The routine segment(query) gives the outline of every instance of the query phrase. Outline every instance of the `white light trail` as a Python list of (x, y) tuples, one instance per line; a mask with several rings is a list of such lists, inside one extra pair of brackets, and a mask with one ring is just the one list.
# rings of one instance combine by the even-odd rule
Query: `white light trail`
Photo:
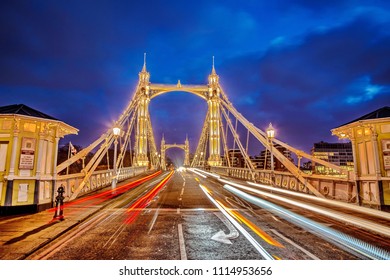
[(199, 169), (195, 168), (192, 169), (199, 172), (200, 172), (204, 174), (208, 175), (217, 179), (221, 178), (220, 177), (219, 175), (212, 173)]
[[(278, 196), (280, 195), (272, 194), (267, 192), (261, 191), (257, 189), (231, 182), (221, 179), (220, 181), (224, 182), (242, 189), (262, 195), (302, 208), (323, 215), (327, 216), (340, 221), (355, 225), (361, 228), (376, 232), (382, 235), (389, 236), (390, 238), (390, 228), (361, 218), (355, 217), (351, 215), (346, 214), (342, 214), (338, 212), (321, 207), (307, 204), (302, 202), (295, 201), (289, 198)], [(302, 195), (301, 193), (297, 195)]]
[(246, 238), (266, 260), (274, 260), (274, 259), (257, 241), (228, 213), (227, 212), (214, 198), (212, 198), (207, 189), (203, 185), (199, 184), (199, 186), (208, 198), (222, 213)]
[(194, 173), (204, 178), (206, 178), (208, 177), (199, 172), (191, 168), (189, 168), (187, 169)]
[(272, 203), (254, 196), (250, 195), (225, 183), (224, 188), (236, 195), (260, 207), (271, 210), (281, 217), (290, 221), (295, 224), (297, 224), (302, 227), (313, 231), (336, 242), (337, 243), (347, 247), (371, 259), (390, 259), (390, 253), (365, 242), (330, 228), (328, 228), (320, 224), (310, 220), (302, 216), (285, 209)]
[[(254, 186), (275, 192), (283, 193), (294, 196), (301, 197), (307, 199), (324, 203), (331, 205), (345, 208), (374, 216), (384, 219), (390, 220), (390, 213), (385, 212), (369, 208), (358, 206), (356, 205), (334, 200), (326, 199), (307, 194), (297, 192), (278, 188), (273, 187), (261, 184), (251, 182), (247, 181), (246, 183), (250, 185)], [(231, 182), (225, 181), (224, 182), (229, 184)]]

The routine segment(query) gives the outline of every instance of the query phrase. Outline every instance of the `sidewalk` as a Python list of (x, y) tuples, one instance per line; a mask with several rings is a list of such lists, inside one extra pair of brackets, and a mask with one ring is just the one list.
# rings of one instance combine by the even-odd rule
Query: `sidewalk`
[[(23, 259), (28, 255), (44, 246), (52, 240), (63, 234), (97, 212), (107, 204), (109, 199), (113, 197), (110, 187), (106, 187), (98, 192), (77, 199), (73, 201), (68, 206), (65, 202), (64, 209), (64, 220), (53, 219), (54, 213), (54, 209), (48, 209), (39, 213), (8, 217), (0, 217), (0, 260), (18, 260)], [(132, 182), (146, 175), (142, 174), (122, 182), (117, 185), (117, 189), (120, 187)], [(101, 196), (103, 193), (107, 193), (106, 198)]]

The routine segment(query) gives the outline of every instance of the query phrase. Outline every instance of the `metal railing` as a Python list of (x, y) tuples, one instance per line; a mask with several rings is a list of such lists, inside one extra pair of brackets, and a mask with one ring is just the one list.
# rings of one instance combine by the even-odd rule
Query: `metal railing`
[[(113, 168), (108, 170), (104, 170), (96, 171), (92, 174), (79, 194), (81, 195), (95, 191), (111, 185), (113, 173)], [(56, 183), (56, 190), (62, 185), (65, 189), (65, 200), (69, 200), (73, 193), (83, 181), (85, 177), (85, 173), (75, 173), (77, 174), (61, 175), (57, 176)], [(131, 167), (121, 168), (118, 172), (118, 182), (122, 181), (140, 174), (146, 172), (147, 167), (143, 166), (136, 167)]]
[[(290, 172), (274, 171), (263, 169), (255, 169), (251, 172), (246, 168), (224, 167), (210, 167), (210, 171), (218, 174), (224, 176), (249, 181), (254, 181), (261, 183), (304, 193), (311, 193), (309, 189), (292, 174)], [(327, 198), (348, 202), (356, 202), (357, 190), (355, 184), (355, 182), (345, 177), (336, 178), (334, 177), (330, 178), (324, 175), (318, 175), (301, 173), (301, 175), (318, 191)]]

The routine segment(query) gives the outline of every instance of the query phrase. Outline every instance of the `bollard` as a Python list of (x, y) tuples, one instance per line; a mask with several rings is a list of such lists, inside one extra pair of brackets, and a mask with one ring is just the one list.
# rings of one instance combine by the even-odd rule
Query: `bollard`
[(57, 218), (61, 220), (64, 220), (63, 211), (63, 202), (65, 197), (63, 195), (65, 191), (63, 185), (62, 185), (57, 189), (58, 194), (55, 201), (56, 202), (55, 211), (53, 219)]

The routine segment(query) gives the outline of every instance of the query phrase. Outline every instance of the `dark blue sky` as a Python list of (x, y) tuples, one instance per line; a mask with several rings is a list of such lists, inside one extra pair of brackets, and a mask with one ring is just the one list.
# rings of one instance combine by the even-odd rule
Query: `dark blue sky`
[[(322, 0), (270, 1), (249, 0), (245, 1), (212, 1), (208, 0), (186, 1), (81, 1), (0, 1), (0, 106), (23, 103), (59, 119), (79, 129), (79, 135), (62, 139), (62, 144), (70, 140), (75, 144), (86, 146), (101, 135), (123, 111), (133, 94), (143, 62), (143, 53), (147, 52), (147, 67), (153, 83), (176, 83), (179, 78), (182, 84), (205, 84), (215, 55), (215, 66), (223, 88), (234, 105), (245, 117), (259, 127), (265, 129), (270, 121), (277, 128), (278, 138), (308, 152), (313, 143), (321, 140), (335, 142), (339, 140), (330, 134), (331, 129), (389, 104), (390, 96), (390, 1), (363, 1)], [(163, 132), (168, 143), (183, 142), (188, 133), (194, 151), (207, 107), (204, 101), (190, 94), (177, 92), (167, 94), (152, 100), (150, 107), (155, 136), (158, 146)]]

